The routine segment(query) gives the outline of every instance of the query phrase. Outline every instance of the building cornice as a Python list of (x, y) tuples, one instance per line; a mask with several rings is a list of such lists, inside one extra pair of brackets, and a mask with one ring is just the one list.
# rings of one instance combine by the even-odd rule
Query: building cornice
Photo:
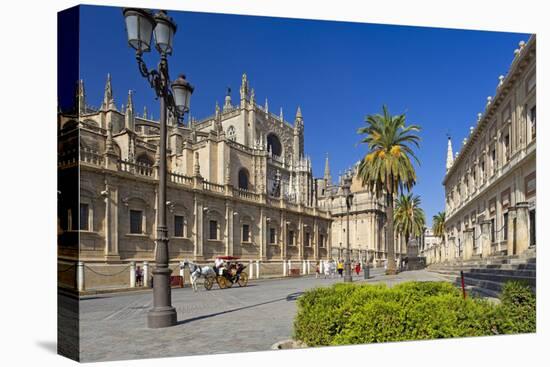
[(512, 62), (508, 73), (498, 88), (495, 96), (485, 110), (475, 128), (468, 138), (466, 144), (462, 146), (457, 157), (454, 160), (453, 164), (444, 177), (442, 184), (445, 185), (450, 178), (454, 173), (466, 155), (482, 133), (485, 126), (489, 124), (491, 119), (496, 113), (498, 108), (512, 89), (514, 83), (527, 65), (536, 54), (536, 36), (532, 35), (519, 54)]

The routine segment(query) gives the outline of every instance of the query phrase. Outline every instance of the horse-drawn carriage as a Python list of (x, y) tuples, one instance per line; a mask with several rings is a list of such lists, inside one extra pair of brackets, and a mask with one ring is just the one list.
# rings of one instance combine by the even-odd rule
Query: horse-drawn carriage
[(217, 263), (221, 264), (214, 268), (214, 274), (211, 273), (205, 277), (204, 285), (207, 290), (210, 290), (215, 281), (221, 289), (230, 288), (236, 283), (242, 287), (246, 286), (248, 282), (248, 275), (243, 270), (247, 267), (240, 262), (238, 257), (230, 256), (217, 256)]

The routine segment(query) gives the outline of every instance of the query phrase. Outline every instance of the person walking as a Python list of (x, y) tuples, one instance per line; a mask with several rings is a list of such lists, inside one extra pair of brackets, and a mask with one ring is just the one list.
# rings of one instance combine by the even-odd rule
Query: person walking
[(316, 278), (319, 278), (320, 276), (320, 262), (317, 262), (316, 265)]
[(344, 264), (343, 263), (341, 259), (339, 259), (337, 264), (337, 268), (338, 274), (341, 276), (339, 277), (343, 277)]
[(359, 276), (361, 268), (361, 266), (359, 262), (358, 261), (355, 265), (355, 267), (356, 275)]
[(143, 273), (141, 267), (138, 265), (135, 271), (135, 275), (136, 285), (139, 287), (143, 286)]

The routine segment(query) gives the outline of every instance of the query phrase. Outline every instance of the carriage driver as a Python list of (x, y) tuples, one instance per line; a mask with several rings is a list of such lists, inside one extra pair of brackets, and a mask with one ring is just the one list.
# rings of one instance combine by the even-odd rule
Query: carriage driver
[(215, 261), (214, 269), (217, 275), (222, 275), (223, 268), (225, 264), (224, 260), (218, 257)]

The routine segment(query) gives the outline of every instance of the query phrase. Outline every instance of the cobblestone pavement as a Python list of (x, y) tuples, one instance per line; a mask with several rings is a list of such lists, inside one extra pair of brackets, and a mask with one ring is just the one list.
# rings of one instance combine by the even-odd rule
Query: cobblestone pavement
[[(305, 290), (319, 286), (327, 286), (343, 280), (339, 277), (332, 279), (310, 277), (250, 281), (248, 286), (244, 288), (237, 287), (221, 290), (216, 286), (209, 292), (200, 287), (197, 293), (188, 288), (172, 290), (172, 302), (178, 313), (178, 324), (173, 327), (161, 329), (147, 329), (146, 324), (146, 315), (152, 304), (152, 296), (150, 292), (127, 294), (114, 294), (89, 297), (80, 302), (80, 342), (81, 358), (82, 362), (191, 355), (217, 353), (259, 351), (268, 350), (275, 342), (291, 338), (292, 332), (292, 325), (296, 310), (296, 298)], [(370, 282), (384, 282), (391, 284), (411, 280), (444, 280), (436, 275), (425, 271), (413, 271), (400, 273), (396, 276), (385, 276), (382, 269), (372, 269)], [(354, 279), (363, 281), (362, 276)]]

